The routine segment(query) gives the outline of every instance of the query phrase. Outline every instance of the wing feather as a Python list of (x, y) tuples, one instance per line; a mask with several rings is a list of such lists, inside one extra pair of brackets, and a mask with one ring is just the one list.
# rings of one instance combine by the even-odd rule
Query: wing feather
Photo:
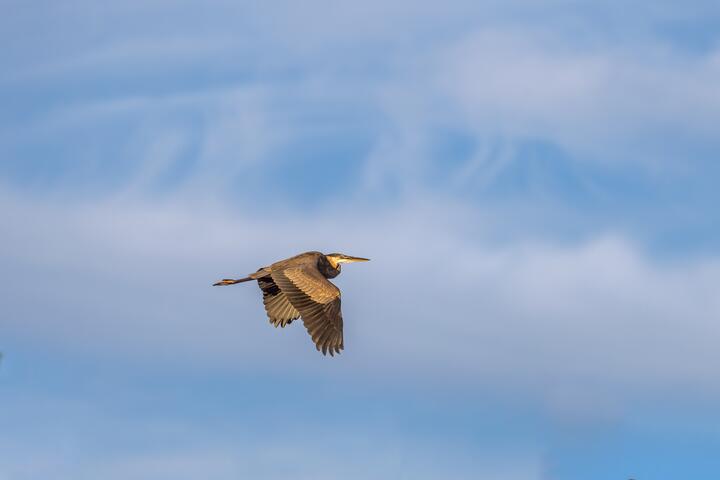
[(343, 323), (341, 311), (341, 301), (339, 289), (325, 278), (313, 263), (271, 272), (273, 282), (277, 285), (291, 305), (300, 313), (305, 326), (317, 349), (325, 354), (329, 352), (333, 355), (340, 352), (343, 348)]
[(283, 327), (300, 317), (300, 312), (294, 308), (280, 288), (278, 287), (270, 276), (258, 278), (258, 283), (263, 293), (263, 301), (270, 323), (277, 327)]

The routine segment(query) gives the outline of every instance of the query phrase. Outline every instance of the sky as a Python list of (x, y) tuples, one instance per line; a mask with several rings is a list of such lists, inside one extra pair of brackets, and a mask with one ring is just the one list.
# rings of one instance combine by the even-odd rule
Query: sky
[[(720, 474), (720, 194), (720, 5), (714, 2), (463, 1), (134, 1), (119, 2), (3, 0), (0, 21), (0, 474), (0, 480), (68, 479), (338, 479), (637, 480), (716, 479)], [(266, 320), (259, 290), (251, 284), (212, 289), (219, 278), (238, 276), (308, 249), (370, 257), (372, 262), (346, 266), (335, 282), (343, 291), (345, 351), (334, 358), (320, 356), (300, 323), (275, 330)]]

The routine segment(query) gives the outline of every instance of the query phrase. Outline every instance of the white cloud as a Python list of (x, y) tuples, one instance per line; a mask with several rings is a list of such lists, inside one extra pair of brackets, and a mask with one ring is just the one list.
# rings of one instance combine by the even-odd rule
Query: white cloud
[[(3, 241), (5, 328), (21, 341), (45, 344), (54, 349), (94, 356), (148, 359), (178, 368), (191, 364), (211, 369), (244, 369), (262, 354), (268, 369), (300, 369), (331, 374), (338, 368), (381, 378), (389, 372), (417, 379), (471, 379), (476, 387), (521, 388), (552, 397), (555, 390), (581, 385), (604, 392), (621, 390), (631, 394), (690, 386), (716, 396), (718, 354), (713, 341), (719, 333), (720, 302), (712, 290), (720, 279), (720, 265), (714, 260), (660, 266), (617, 235), (598, 237), (583, 244), (566, 246), (518, 243), (499, 246), (486, 241), (481, 230), (468, 233), (467, 225), (477, 221), (473, 213), (453, 204), (409, 205), (382, 212), (356, 212), (351, 221), (331, 211), (312, 217), (274, 211), (268, 221), (218, 207), (181, 202), (162, 205), (115, 203), (70, 208), (34, 204), (6, 196), (3, 213), (11, 232)], [(338, 281), (345, 293), (346, 352), (332, 364), (315, 351), (300, 324), (280, 332), (267, 325), (257, 289), (253, 285), (219, 289), (208, 286), (217, 278), (247, 273), (278, 258), (308, 249), (337, 250), (373, 258), (369, 264), (348, 267)]]
[(592, 45), (572, 43), (565, 34), (536, 28), (528, 29), (500, 28), (481, 28), (459, 40), (437, 49), (427, 62), (422, 60), (411, 75), (421, 83), (405, 92), (400, 87), (395, 91), (400, 95), (411, 95), (427, 106), (424, 111), (431, 126), (446, 124), (455, 125), (473, 132), (480, 138), (540, 139), (559, 146), (580, 160), (638, 162), (668, 166), (695, 160), (678, 158), (655, 145), (659, 135), (671, 142), (689, 142), (712, 145), (718, 133), (720, 96), (714, 87), (720, 79), (715, 52), (690, 57), (684, 52), (655, 44)]
[[(529, 2), (493, 3), (478, 7), (475, 2), (459, 2), (441, 6), (419, 6), (405, 2), (390, 5), (375, 3), (336, 8), (324, 1), (284, 8), (246, 7), (247, 11), (227, 2), (218, 2), (208, 16), (218, 20), (211, 36), (204, 25), (194, 25), (189, 16), (172, 16), (175, 21), (155, 32), (157, 25), (146, 17), (133, 35), (113, 35), (105, 42), (76, 46), (57, 59), (17, 74), (25, 80), (55, 83), (58, 69), (77, 80), (130, 71), (154, 85), (152, 78), (161, 78), (166, 90), (183, 83), (176, 79), (196, 76), (211, 69), (222, 82), (207, 81), (190, 88), (212, 95), (232, 90), (260, 89), (269, 102), (262, 105), (275, 121), (247, 131), (254, 137), (284, 124), (281, 119), (326, 98), (353, 100), (387, 116), (389, 129), (407, 136), (409, 148), (438, 126), (452, 126), (483, 139), (498, 137), (509, 140), (542, 139), (568, 150), (578, 159), (674, 164), (679, 150), (656, 147), (658, 135), (681, 146), (683, 142), (713, 144), (718, 133), (720, 98), (715, 87), (720, 79), (717, 50), (690, 55), (651, 34), (653, 26), (681, 16), (676, 7), (639, 6), (617, 21), (617, 29), (631, 29), (630, 17), (646, 27), (635, 35), (624, 35), (622, 43), (607, 40), (605, 31), (585, 24), (598, 12), (580, 5), (557, 2), (538, 10)], [(121, 22), (136, 21), (137, 12), (120, 8), (113, 12)], [(276, 100), (290, 95), (308, 100), (308, 104), (277, 105)], [(169, 7), (162, 2), (145, 7), (150, 18)], [(112, 102), (126, 95), (121, 81)], [(529, 21), (524, 15), (533, 12), (546, 21)], [(221, 122), (211, 130), (228, 138)], [(79, 8), (75, 20), (82, 25), (85, 13)], [(407, 158), (418, 158), (412, 149), (401, 153)], [(386, 145), (388, 139), (380, 138), (375, 147)]]
[[(591, 11), (575, 2), (553, 2), (548, 11), (528, 2), (426, 4), (369, 2), (342, 7), (323, 1), (272, 7), (219, 2), (211, 9), (177, 11), (164, 0), (148, 7), (113, 5), (111, 13), (79, 0), (43, 17), (34, 7), (28, 18), (38, 31), (6, 58), (18, 58), (2, 81), (12, 99), (34, 96), (49, 103), (1, 126), (0, 140), (11, 153), (60, 137), (67, 141), (70, 168), (102, 171), (109, 151), (137, 167), (108, 195), (68, 197), (97, 180), (91, 174), (43, 191), (0, 189), (0, 269), (2, 350), (12, 361), (14, 348), (34, 347), (95, 363), (176, 373), (186, 371), (324, 376), (435, 391), (450, 383), (456, 393), (490, 392), (500, 398), (537, 400), (561, 420), (617, 419), (632, 398), (652, 399), (669, 392), (695, 400), (718, 398), (718, 338), (720, 259), (712, 257), (666, 262), (649, 257), (620, 230), (594, 231), (582, 241), (562, 244), (514, 235), (525, 205), (479, 206), (461, 202), (452, 187), (486, 186), (517, 154), (517, 143), (534, 138), (559, 147), (576, 160), (644, 162), (665, 175), (697, 159), (680, 147), (712, 145), (718, 133), (719, 50), (688, 53), (656, 38), (656, 25), (691, 13), (684, 7), (646, 4), (611, 20), (617, 31), (608, 33)], [(334, 359), (319, 356), (299, 322), (282, 331), (267, 325), (257, 287), (210, 288), (216, 278), (245, 274), (276, 259), (309, 249), (337, 250), (373, 258), (369, 264), (348, 266), (337, 281), (344, 293), (346, 352)], [(356, 122), (372, 142), (356, 187), (336, 203), (311, 210), (261, 199), (245, 203), (229, 201), (227, 194), (251, 164), (272, 172), (268, 157), (312, 129)], [(245, 473), (233, 442), (108, 455), (82, 465), (85, 477), (236, 477)], [(269, 437), (242, 451), (262, 474), (278, 473), (275, 457), (263, 458), (264, 448), (282, 450), (296, 478), (320, 478), (319, 473), (349, 469), (346, 463), (305, 464), (300, 442)], [(72, 460), (29, 443), (23, 447), (44, 470), (28, 471), (21, 445), (0, 435), (0, 445), (19, 453), (0, 465), (0, 477), (59, 474), (79, 478)], [(477, 462), (475, 452), (455, 456), (467, 469), (486, 478), (538, 479), (542, 463), (534, 454)], [(433, 133), (454, 130), (480, 139), (468, 162), (451, 167), (433, 150)], [(449, 465), (431, 446), (413, 445), (362, 462), (403, 472), (402, 455), (427, 461), (422, 472), (437, 479), (433, 467)], [(165, 195), (153, 187), (189, 155), (191, 174)], [(437, 166), (453, 170), (445, 193), (427, 191), (427, 173)], [(362, 201), (388, 183), (402, 193), (375, 208)], [(27, 23), (5, 20), (0, 37), (26, 39)], [(76, 83), (99, 91), (66, 96), (65, 86)], [(89, 133), (106, 131), (123, 138), (109, 141)], [(545, 224), (563, 205), (531, 221)], [(64, 29), (44, 28), (59, 18), (68, 21)], [(354, 441), (327, 434), (327, 445)], [(318, 122), (315, 109), (335, 112)], [(62, 158), (48, 158), (38, 164), (43, 168)], [(207, 74), (188, 82), (187, 72)], [(85, 404), (73, 414), (85, 419)], [(100, 16), (118, 28), (95, 22)]]
[[(518, 385), (551, 397), (579, 384), (601, 390), (663, 388), (687, 384), (714, 391), (717, 357), (711, 341), (720, 307), (712, 292), (720, 274), (716, 258), (667, 266), (645, 257), (621, 232), (596, 232), (581, 243), (561, 246), (518, 239), (499, 247), (492, 232), (505, 231), (516, 209), (471, 208), (446, 195), (429, 194), (423, 187), (425, 169), (433, 162), (429, 134), (440, 128), (455, 128), (481, 137), (508, 139), (499, 154), (480, 150), (451, 176), (454, 185), (462, 185), (465, 177), (480, 175), (486, 183), (511, 158), (515, 139), (539, 137), (576, 151), (578, 158), (610, 158), (647, 134), (685, 129), (700, 139), (715, 136), (718, 69), (717, 53), (685, 57), (681, 52), (631, 42), (625, 52), (603, 42), (568, 43), (567, 31), (502, 23), (491, 28), (471, 24), (426, 49), (408, 43), (388, 52), (389, 71), (343, 72), (341, 61), (330, 68), (309, 61), (287, 93), (288, 83), (268, 81), (157, 96), (134, 94), (101, 101), (83, 101), (41, 114), (36, 123), (4, 130), (5, 139), (26, 143), (49, 134), (81, 132), (83, 126), (129, 117), (141, 124), (119, 148), (139, 166), (117, 193), (91, 203), (71, 203), (52, 192), (39, 201), (27, 193), (3, 193), (1, 214), (7, 219), (2, 258), (7, 275), (3, 295), (7, 313), (6, 327), (18, 338), (91, 355), (162, 359), (171, 366), (188, 362), (209, 368), (241, 369), (262, 352), (273, 358), (265, 368), (306, 368), (320, 372), (328, 363), (316, 355), (300, 325), (277, 333), (266, 325), (256, 288), (212, 289), (207, 285), (221, 276), (246, 273), (280, 257), (308, 249), (343, 250), (375, 258), (371, 264), (350, 269), (339, 281), (346, 288), (347, 352), (337, 361), (361, 375), (393, 370), (410, 377), (473, 378), (475, 384)], [(310, 214), (271, 202), (226, 206), (223, 201), (231, 180), (307, 129), (301, 109), (317, 102), (347, 99), (384, 114), (387, 125), (378, 135), (364, 164), (362, 188), (369, 192), (388, 181), (397, 183), (401, 194), (393, 208), (363, 208), (351, 200)], [(151, 200), (143, 199), (150, 186), (171, 169), (191, 142), (196, 146), (192, 173), (175, 193)], [(77, 65), (90, 70), (104, 62), (136, 61), (137, 40), (80, 55)], [(143, 54), (141, 61), (152, 63), (153, 54), (175, 59), (190, 41), (171, 38)], [(222, 34), (190, 49), (191, 58), (209, 50), (223, 54)], [(189, 128), (176, 119), (190, 112), (202, 125)], [(294, 95), (306, 102), (283, 102)], [(321, 55), (309, 47), (307, 56)]]

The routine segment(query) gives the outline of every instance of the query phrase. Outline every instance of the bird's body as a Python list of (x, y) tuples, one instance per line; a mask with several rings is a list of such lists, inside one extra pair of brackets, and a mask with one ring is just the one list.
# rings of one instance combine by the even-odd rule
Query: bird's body
[(306, 328), (318, 350), (333, 355), (340, 352), (344, 347), (343, 338), (343, 321), (341, 311), (341, 294), (339, 289), (328, 280), (340, 274), (341, 264), (368, 260), (360, 257), (353, 257), (342, 254), (323, 254), (319, 252), (311, 251), (274, 263), (240, 279), (225, 279), (214, 285), (227, 285), (256, 280), (263, 293), (263, 302), (270, 322), (275, 326), (283, 327), (298, 318), (302, 318)]

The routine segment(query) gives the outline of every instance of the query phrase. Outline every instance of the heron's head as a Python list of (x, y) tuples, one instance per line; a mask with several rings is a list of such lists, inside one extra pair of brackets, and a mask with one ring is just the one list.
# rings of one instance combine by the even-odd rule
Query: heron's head
[(330, 254), (326, 254), (325, 256), (331, 264), (333, 268), (339, 268), (339, 265), (343, 263), (349, 263), (358, 262), (369, 261), (369, 259), (360, 257), (355, 257), (339, 253), (332, 253)]

